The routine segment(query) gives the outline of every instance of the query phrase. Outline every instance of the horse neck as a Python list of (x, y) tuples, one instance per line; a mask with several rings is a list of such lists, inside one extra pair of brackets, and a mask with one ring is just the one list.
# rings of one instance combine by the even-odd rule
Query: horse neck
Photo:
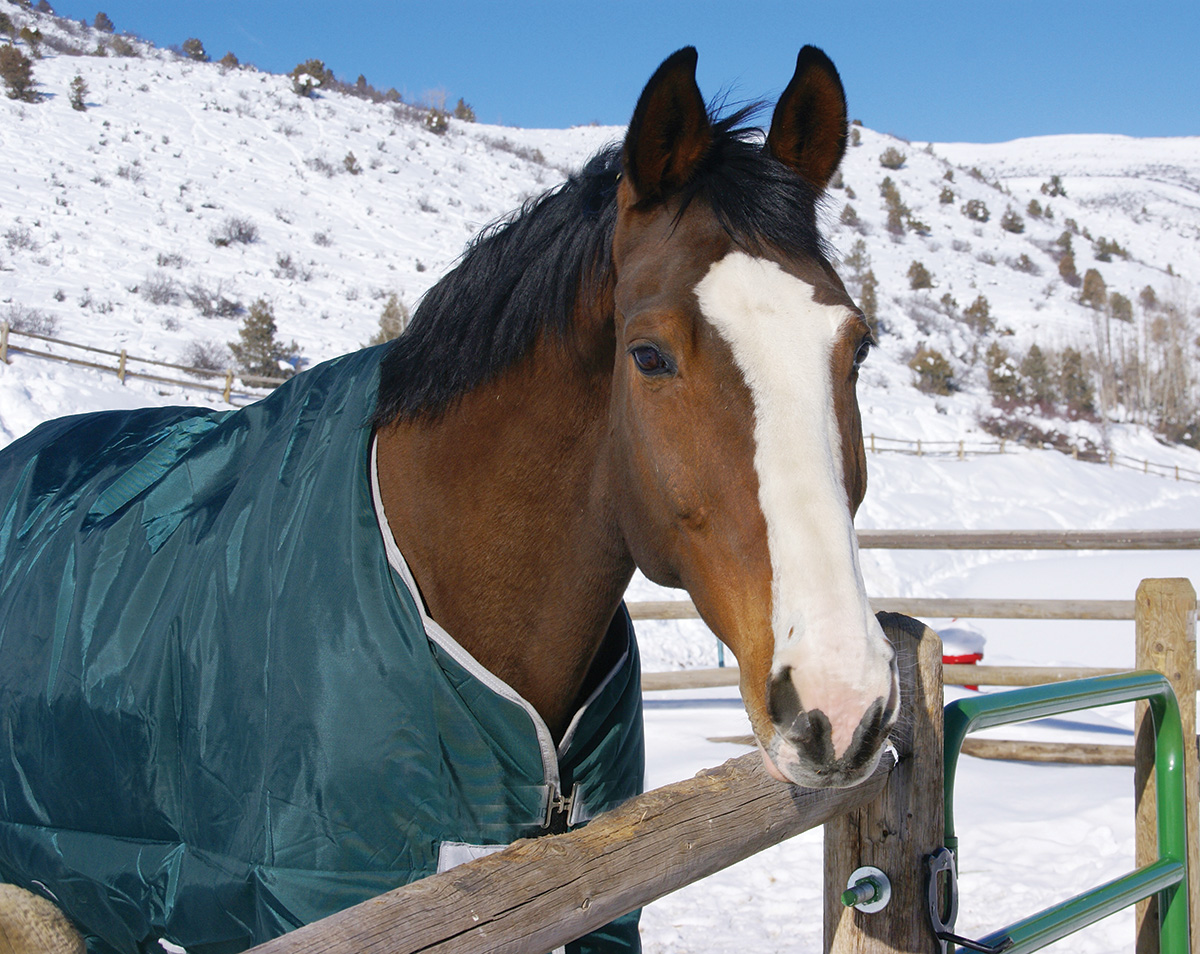
[(531, 355), (492, 383), (470, 392), (437, 419), (398, 423), (378, 431), (379, 486), (388, 522), (417, 582), (429, 614), (485, 667), (509, 684), (536, 708), (558, 740), (578, 705), (588, 673), (634, 568), (614, 520), (607, 446), (611, 357), (585, 374), (578, 354), (566, 355), (562, 343), (540, 341)]

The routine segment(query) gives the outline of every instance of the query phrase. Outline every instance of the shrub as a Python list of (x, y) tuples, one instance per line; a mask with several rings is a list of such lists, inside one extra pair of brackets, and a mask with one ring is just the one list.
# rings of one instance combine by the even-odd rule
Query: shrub
[(1107, 302), (1108, 296), (1106, 284), (1097, 269), (1092, 268), (1087, 270), (1083, 278), (1079, 299), (1080, 303), (1098, 310), (1103, 308)]
[(945, 205), (953, 204), (955, 200), (955, 194), (949, 186), (943, 186), (939, 194), (939, 200), (940, 204)]
[(379, 329), (367, 345), (375, 345), (382, 344), (399, 336), (408, 324), (409, 312), (407, 308), (394, 292), (389, 297), (383, 309), (379, 319)]
[(35, 84), (32, 73), (32, 62), (14, 46), (10, 44), (0, 47), (0, 77), (8, 88), (8, 98), (25, 102), (37, 102), (38, 96), (34, 89)]
[(885, 168), (896, 170), (901, 169), (906, 161), (907, 156), (894, 147), (889, 147), (879, 156), (879, 164)]
[(138, 290), (140, 295), (153, 305), (173, 305), (179, 302), (181, 294), (177, 284), (173, 279), (161, 272), (149, 274), (140, 285)]
[(453, 112), (454, 118), (465, 122), (476, 123), (476, 116), (475, 112), (471, 106), (465, 102), (463, 98), (460, 98), (457, 103)]
[(231, 50), (226, 53), (219, 62), (220, 66), (227, 70), (231, 69), (235, 69), (240, 66), (240, 62), (237, 56)]
[(15, 41), (16, 37), (16, 29), (12, 20), (7, 13), (0, 11), (0, 32), (8, 36), (11, 42)]
[(263, 299), (259, 299), (252, 306), (239, 331), (239, 341), (228, 343), (229, 349), (243, 374), (273, 377), (290, 377), (294, 369), (281, 367), (285, 363), (290, 363), (299, 358), (298, 347), (294, 341), (284, 346), (277, 338), (277, 328), (271, 306)]
[(159, 252), (156, 256), (156, 263), (159, 268), (169, 267), (179, 269), (185, 264), (185, 260), (182, 254), (177, 252), (169, 253)]
[(228, 217), (221, 226), (211, 231), (209, 239), (216, 247), (227, 247), (235, 243), (250, 244), (258, 240), (257, 226), (248, 219), (241, 217)]
[(438, 135), (442, 135), (448, 130), (449, 124), (449, 115), (445, 110), (435, 107), (429, 110), (425, 115), (423, 122), (424, 127), (428, 130)]
[(842, 260), (842, 265), (848, 271), (855, 281), (861, 281), (864, 274), (870, 266), (870, 259), (865, 241), (859, 237), (853, 244), (850, 250)]
[(13, 225), (3, 233), (2, 237), (6, 246), (10, 252), (24, 250), (37, 252), (38, 246), (30, 229), (22, 225)]
[(20, 29), (19, 38), (24, 41), (35, 58), (41, 58), (40, 47), (43, 41), (43, 37), (39, 30), (31, 29), (27, 26)]
[(1011, 208), (1008, 208), (1000, 220), (1000, 227), (1004, 230), (1014, 234), (1019, 234), (1024, 232), (1025, 226), (1023, 218), (1015, 211)]
[(1133, 322), (1132, 304), (1130, 299), (1118, 292), (1112, 292), (1109, 298), (1109, 309), (1111, 314), (1114, 319), (1129, 323)]
[(915, 384), (918, 389), (926, 393), (941, 395), (949, 395), (955, 388), (954, 375), (948, 360), (940, 351), (921, 345), (907, 364), (914, 372), (916, 377)]
[(1148, 311), (1157, 309), (1159, 304), (1156, 293), (1152, 286), (1146, 285), (1139, 294), (1139, 301), (1144, 310)]
[(1096, 260), (1103, 262), (1111, 262), (1113, 254), (1117, 255), (1123, 259), (1128, 259), (1129, 253), (1124, 249), (1114, 240), (1109, 240), (1101, 236), (1093, 245), (1093, 253)]
[(58, 331), (58, 317), (36, 308), (27, 308), (13, 303), (9, 308), (4, 320), (8, 322), (11, 329), (15, 331), (50, 336), (56, 335)]
[(855, 228), (860, 225), (860, 220), (856, 211), (848, 202), (844, 207), (840, 217), (840, 222), (848, 227)]
[(244, 310), (240, 303), (226, 296), (220, 282), (215, 290), (210, 288), (200, 281), (195, 281), (184, 291), (189, 301), (204, 318), (228, 318), (239, 314)]
[(1067, 251), (1060, 259), (1058, 265), (1058, 269), (1060, 276), (1066, 284), (1072, 287), (1077, 287), (1081, 284), (1081, 280), (1077, 272), (1073, 252)]
[(995, 328), (995, 321), (990, 312), (990, 304), (985, 296), (979, 295), (963, 312), (963, 321), (979, 335), (990, 333)]
[(1027, 207), (1026, 214), (1033, 218), (1040, 218), (1044, 216), (1044, 211), (1039, 201), (1035, 199), (1031, 199)]
[(1027, 274), (1036, 275), (1041, 274), (1041, 269), (1026, 253), (1022, 253), (1017, 259), (1009, 259), (1008, 262), (1013, 269)]
[(311, 97), (314, 91), (321, 87), (328, 86), (334, 79), (333, 74), (320, 59), (311, 59), (295, 66), (289, 75), (292, 81), (292, 89), (298, 96)]
[(859, 129), (853, 126), (850, 131), (849, 142), (852, 147), (856, 147), (861, 146), (861, 133)]
[(183, 53), (189, 58), (195, 61), (202, 62), (208, 62), (210, 58), (205, 49), (201, 40), (197, 38), (193, 37), (184, 41), (181, 48)]
[(218, 371), (230, 368), (233, 363), (232, 356), (227, 346), (221, 342), (210, 339), (194, 339), (186, 345), (180, 356), (180, 363), (191, 368), (213, 371)]
[(89, 91), (86, 83), (82, 76), (77, 74), (70, 83), (70, 90), (69, 101), (72, 108), (78, 111), (85, 111), (87, 107), (85, 99)]
[(113, 33), (115, 29), (113, 22), (105, 12), (98, 12), (95, 17), (93, 23), (93, 27), (97, 30), (108, 33)]
[(926, 267), (920, 261), (914, 260), (908, 269), (907, 276), (910, 282), (910, 286), (912, 290), (929, 289), (933, 287), (932, 276)]
[(962, 213), (971, 220), (979, 222), (986, 222), (990, 219), (990, 214), (986, 205), (982, 200), (976, 199), (970, 199), (962, 208)]
[(361, 174), (362, 168), (352, 151), (349, 151), (343, 159), (343, 165), (346, 171), (352, 175), (356, 175)]
[(1048, 183), (1041, 184), (1041, 193), (1051, 197), (1066, 197), (1067, 194), (1061, 180), (1061, 177), (1057, 175), (1052, 175)]
[(114, 53), (121, 57), (131, 58), (140, 56), (137, 49), (126, 37), (116, 36), (110, 42), (110, 47)]

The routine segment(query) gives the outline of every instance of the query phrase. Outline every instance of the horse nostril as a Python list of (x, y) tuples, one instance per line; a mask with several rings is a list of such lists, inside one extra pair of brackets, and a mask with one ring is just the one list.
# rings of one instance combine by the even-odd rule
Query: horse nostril
[(767, 701), (768, 713), (776, 726), (785, 727), (791, 726), (803, 711), (798, 693), (791, 677), (792, 670), (790, 666), (786, 666), (770, 677), (767, 689)]

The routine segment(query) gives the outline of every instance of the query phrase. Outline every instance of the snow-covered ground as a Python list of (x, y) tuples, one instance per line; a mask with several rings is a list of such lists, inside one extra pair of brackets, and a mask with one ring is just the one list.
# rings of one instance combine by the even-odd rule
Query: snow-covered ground
[[(50, 320), (65, 339), (174, 362), (199, 342), (217, 349), (235, 337), (242, 316), (203, 317), (203, 303), (270, 301), (283, 339), (294, 339), (310, 363), (356, 348), (374, 334), (383, 303), (393, 292), (411, 307), (482, 226), (553, 184), (621, 129), (521, 130), (453, 122), (443, 136), (427, 130), (410, 111), (338, 95), (298, 98), (284, 77), (187, 61), (141, 46), (142, 57), (49, 56), (34, 63), (44, 101), (25, 105), (0, 97), (0, 317)], [(1146, 284), (1186, 310), (1195, 308), (1200, 220), (1200, 139), (1132, 140), (1116, 137), (1055, 137), (995, 145), (909, 144), (862, 128), (826, 210), (832, 241), (843, 256), (862, 237), (880, 282), (880, 315), (889, 330), (863, 372), (860, 393), (866, 432), (923, 441), (977, 439), (988, 404), (975, 342), (935, 302), (947, 292), (963, 307), (985, 293), (1006, 342), (1087, 345), (1097, 319), (1058, 278), (1048, 251), (1068, 219), (1127, 248), (1131, 257), (1098, 264), (1110, 286), (1134, 300)], [(1126, 769), (1012, 765), (964, 759), (956, 804), (962, 845), (962, 933), (976, 936), (1133, 866), (1132, 777)], [(1159, 528), (1200, 526), (1200, 486), (1079, 461), (1053, 452), (1009, 447), (1009, 454), (958, 459), (877, 454), (869, 457), (870, 487), (857, 524), (874, 528)], [(811, 832), (647, 908), (643, 940), (649, 952), (819, 951), (821, 834)], [(1183, 576), (1200, 582), (1200, 552), (1072, 554), (866, 551), (863, 570), (872, 596), (1130, 598), (1144, 576)], [(52, 416), (106, 408), (210, 401), (205, 394), (17, 355), (0, 369), (0, 447)], [(745, 750), (706, 740), (749, 731), (733, 689), (648, 696), (649, 784), (662, 785)], [(986, 640), (986, 662), (1118, 666), (1132, 663), (1132, 624), (931, 620), (934, 627), (970, 629)], [(639, 624), (646, 670), (714, 666), (716, 642), (699, 623)], [(1135, 425), (1056, 421), (1053, 426), (1126, 455), (1200, 471), (1200, 453), (1165, 444)], [(1131, 736), (1131, 711), (1118, 709), (1009, 731), (1031, 737), (1126, 742)], [(921, 341), (947, 349), (963, 388), (937, 398), (912, 389), (907, 357)], [(1131, 949), (1132, 919), (1128, 912), (1059, 944), (1057, 949), (1098, 954)], [(879, 185), (889, 175), (928, 233), (889, 237)], [(1032, 198), (1053, 209), (1053, 220), (1027, 218), (1022, 234), (998, 228), (1007, 206), (1023, 214)], [(234, 217), (255, 227), (257, 240), (220, 247), (211, 240)], [(910, 293), (905, 272), (917, 258), (934, 274), (935, 289)], [(87, 111), (70, 109), (67, 86), (76, 74), (88, 84)], [(969, 221), (960, 210), (973, 197), (990, 206), (988, 223)], [(900, 170), (881, 169), (877, 158), (890, 145), (907, 154)], [(630, 599), (672, 597), (638, 577)], [(1060, 174), (1068, 196), (1048, 198), (1040, 189)], [(1075, 239), (1080, 272), (1094, 264), (1085, 239)], [(35, 15), (5, 2), (18, 27)], [(855, 207), (859, 226), (840, 222), (846, 203)], [(1010, 267), (1024, 253), (1035, 269)], [(60, 29), (40, 16), (43, 34)]]

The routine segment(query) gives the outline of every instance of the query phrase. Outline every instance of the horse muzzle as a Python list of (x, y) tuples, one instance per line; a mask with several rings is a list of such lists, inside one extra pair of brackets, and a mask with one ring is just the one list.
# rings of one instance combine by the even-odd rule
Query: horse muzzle
[(781, 781), (817, 788), (837, 788), (852, 787), (869, 777), (878, 764), (890, 730), (897, 718), (899, 707), (899, 682), (894, 657), (890, 663), (890, 691), (865, 704), (852, 692), (838, 693), (825, 690), (822, 704), (806, 708), (791, 667), (784, 667), (772, 675), (767, 687), (767, 706), (774, 732), (770, 739), (759, 744), (768, 772)]

